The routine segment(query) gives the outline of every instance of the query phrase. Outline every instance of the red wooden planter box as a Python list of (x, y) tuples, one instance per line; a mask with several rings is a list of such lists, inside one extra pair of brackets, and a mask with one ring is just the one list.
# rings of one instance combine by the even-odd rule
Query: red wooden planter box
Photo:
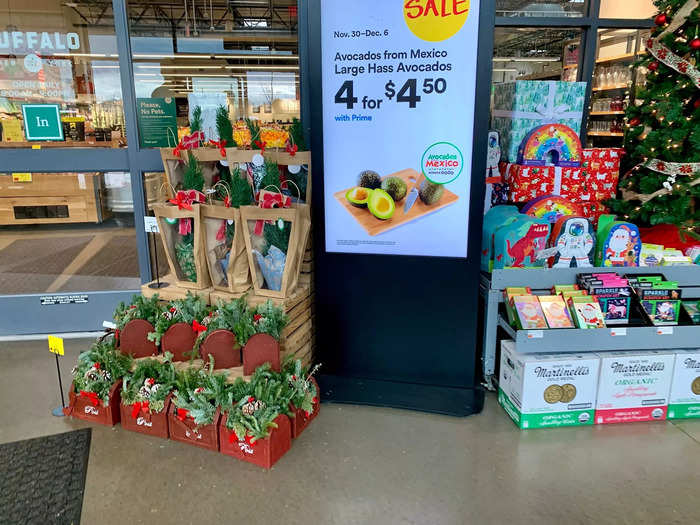
[(200, 355), (206, 364), (209, 360), (209, 355), (213, 355), (214, 359), (214, 369), (227, 369), (241, 366), (241, 352), (240, 348), (236, 346), (236, 339), (234, 334), (228, 330), (221, 329), (214, 331), (206, 337), (200, 346)]
[(163, 353), (170, 352), (173, 354), (173, 361), (185, 361), (189, 360), (189, 356), (183, 355), (192, 351), (197, 337), (196, 333), (188, 323), (181, 322), (173, 325), (165, 332), (161, 339), (161, 349)]
[(252, 375), (258, 367), (265, 363), (270, 362), (272, 370), (277, 372), (281, 372), (280, 353), (280, 349), (279, 342), (273, 337), (267, 334), (254, 334), (248, 341), (243, 349), (243, 356), (244, 376)]
[(128, 430), (166, 439), (169, 437), (167, 416), (171, 403), (171, 399), (172, 393), (166, 398), (164, 409), (158, 413), (154, 413), (144, 410), (140, 410), (137, 415), (133, 418), (133, 411), (134, 405), (130, 405), (120, 404), (121, 420), (122, 427)]
[(153, 325), (148, 321), (141, 319), (135, 319), (126, 323), (118, 338), (119, 348), (122, 353), (131, 355), (135, 358), (141, 358), (158, 354), (158, 348), (154, 342), (148, 340), (148, 334), (154, 331)]
[(74, 385), (72, 382), (69, 393), (69, 407), (64, 409), (64, 413), (80, 419), (109, 426), (113, 426), (120, 422), (120, 412), (122, 380), (120, 378), (111, 388), (109, 394), (109, 405), (105, 407), (101, 400), (97, 400), (97, 406), (88, 398), (74, 392)]
[(320, 410), (320, 391), (316, 381), (312, 376), (311, 381), (315, 384), (317, 392), (317, 402), (314, 404), (312, 413), (307, 416), (303, 410), (292, 405), (290, 406), (291, 410), (295, 413), (295, 417), (291, 418), (291, 428), (292, 438), (296, 439), (310, 423), (314, 419), (316, 418)]
[(192, 418), (188, 416), (182, 421), (177, 417), (176, 412), (177, 407), (173, 401), (168, 411), (168, 422), (170, 434), (170, 439), (178, 441), (210, 450), (219, 451), (219, 423), (221, 418), (220, 411), (217, 407), (213, 422), (207, 425), (197, 426)]
[(222, 453), (267, 469), (271, 468), (291, 447), (291, 429), (290, 418), (281, 413), (274, 421), (278, 424), (278, 428), (273, 429), (267, 438), (256, 441), (252, 446), (243, 441), (239, 441), (235, 433), (227, 428), (225, 424), (227, 414), (223, 413), (219, 429), (221, 453)]

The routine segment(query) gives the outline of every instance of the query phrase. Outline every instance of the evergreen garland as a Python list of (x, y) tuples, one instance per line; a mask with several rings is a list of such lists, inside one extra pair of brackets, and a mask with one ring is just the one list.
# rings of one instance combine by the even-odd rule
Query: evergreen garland
[(197, 282), (197, 274), (196, 263), (194, 253), (194, 236), (192, 233), (185, 235), (175, 243), (175, 253), (178, 264), (186, 280), (193, 282)]
[(202, 170), (196, 158), (191, 151), (188, 151), (188, 160), (184, 171), (183, 188), (186, 190), (192, 190), (203, 191), (205, 181)]
[(254, 333), (264, 333), (272, 336), (278, 341), (281, 337), (282, 331), (289, 321), (288, 317), (284, 312), (282, 308), (278, 306), (268, 299), (266, 302), (258, 305), (253, 309), (253, 323)]
[(314, 411), (314, 406), (318, 401), (318, 391), (314, 382), (310, 380), (313, 375), (317, 370), (318, 366), (309, 372), (308, 367), (304, 367), (300, 360), (294, 360), (290, 355), (283, 363), (282, 368), (282, 372), (285, 377), (291, 392), (289, 396), (293, 406), (300, 409), (309, 414)]
[(207, 425), (213, 422), (217, 407), (227, 402), (230, 396), (228, 392), (230, 388), (225, 375), (213, 372), (213, 357), (210, 355), (210, 362), (207, 370), (197, 369), (191, 369), (178, 373), (173, 401), (176, 407), (188, 411), (188, 416), (192, 417), (196, 425)]
[(161, 308), (158, 294), (154, 294), (151, 298), (147, 298), (141, 295), (134, 295), (130, 304), (122, 302), (118, 305), (114, 315), (114, 320), (117, 326), (117, 329), (121, 331), (128, 322), (135, 319), (142, 319), (147, 321), (154, 325), (161, 312)]
[(280, 183), (280, 176), (279, 167), (276, 162), (265, 159), (265, 163), (264, 166), (265, 170), (265, 174), (260, 182), (259, 189), (262, 190), (269, 186), (273, 186), (279, 189)]
[(199, 296), (188, 291), (185, 299), (179, 299), (168, 303), (154, 325), (154, 332), (148, 333), (148, 339), (160, 345), (161, 338), (170, 327), (176, 323), (183, 322), (190, 325), (196, 320), (201, 323), (209, 314), (209, 308), (205, 301)]
[(253, 196), (251, 187), (246, 177), (242, 173), (239, 167), (235, 166), (231, 179), (230, 189), (231, 203), (232, 207), (237, 208), (241, 206), (249, 205), (253, 203)]
[(260, 127), (258, 122), (246, 117), (245, 120), (246, 125), (250, 133), (251, 139), (251, 149), (258, 150), (262, 149), (254, 142), (260, 141), (261, 135)]
[(172, 354), (166, 352), (164, 361), (153, 359), (140, 360), (133, 371), (125, 375), (122, 390), (122, 402), (126, 405), (133, 405), (134, 403), (148, 401), (150, 413), (160, 413), (165, 407), (165, 401), (175, 385), (176, 375), (172, 360)]
[(199, 105), (194, 107), (192, 115), (192, 120), (190, 124), (190, 133), (194, 133), (194, 132), (202, 130), (202, 109)]
[(239, 346), (243, 346), (247, 341), (255, 332), (253, 326), (253, 314), (249, 309), (246, 300), (246, 296), (226, 302), (219, 300), (216, 309), (211, 315), (207, 327), (207, 331), (202, 333), (200, 337), (203, 339), (208, 335), (216, 330), (222, 329), (232, 331), (236, 337), (236, 341)]
[(217, 132), (219, 136), (219, 140), (226, 140), (226, 147), (238, 147), (233, 136), (233, 127), (229, 118), (228, 109), (224, 104), (217, 107), (216, 114), (216, 124)]
[(271, 224), (266, 222), (264, 225), (263, 234), (265, 242), (262, 254), (265, 256), (269, 253), (270, 246), (275, 246), (285, 254), (288, 252), (289, 240), (291, 233), (291, 222), (287, 221), (283, 221), (284, 225), (282, 229), (280, 229), (276, 221)]
[(303, 128), (299, 119), (293, 117), (292, 123), (289, 129), (290, 140), (292, 144), (297, 144), (299, 151), (307, 151)]
[(77, 394), (81, 391), (94, 392), (103, 402), (105, 407), (109, 405), (109, 392), (114, 383), (120, 379), (129, 371), (132, 361), (131, 357), (123, 354), (116, 349), (113, 344), (105, 342), (97, 342), (87, 351), (83, 352), (79, 355), (77, 364), (72, 371), (74, 390)]

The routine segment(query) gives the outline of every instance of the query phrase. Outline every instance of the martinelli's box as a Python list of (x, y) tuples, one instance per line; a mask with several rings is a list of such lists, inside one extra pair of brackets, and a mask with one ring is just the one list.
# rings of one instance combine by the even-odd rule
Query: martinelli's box
[(671, 393), (669, 398), (668, 419), (691, 418), (700, 418), (700, 350), (694, 350), (682, 351), (676, 351), (676, 358), (671, 389)]
[(642, 352), (613, 352), (600, 354), (601, 364), (595, 419), (596, 424), (618, 423), (660, 420), (666, 419), (674, 365), (675, 354), (669, 351), (646, 351)]
[(521, 429), (527, 429), (583, 425), (592, 425), (596, 399), (599, 359), (596, 355), (564, 354), (517, 354), (514, 341), (502, 341), (499, 386), (499, 403)]

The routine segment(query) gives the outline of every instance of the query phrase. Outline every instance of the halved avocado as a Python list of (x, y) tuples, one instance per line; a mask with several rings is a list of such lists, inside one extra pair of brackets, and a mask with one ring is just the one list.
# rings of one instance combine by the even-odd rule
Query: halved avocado
[(354, 206), (362, 208), (367, 207), (367, 204), (373, 190), (366, 188), (358, 186), (349, 190), (345, 195), (348, 202)]
[(386, 191), (379, 189), (375, 189), (370, 196), (367, 205), (370, 212), (379, 219), (385, 220), (389, 219), (393, 216), (395, 209), (395, 203), (391, 196)]

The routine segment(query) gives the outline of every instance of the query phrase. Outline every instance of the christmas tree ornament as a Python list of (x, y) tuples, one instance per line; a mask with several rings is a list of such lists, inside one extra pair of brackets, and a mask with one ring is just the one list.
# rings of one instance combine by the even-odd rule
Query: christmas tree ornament
[(666, 24), (668, 20), (668, 16), (664, 13), (660, 13), (655, 17), (654, 21), (657, 26), (662, 26)]
[(693, 106), (695, 110), (696, 109), (700, 108), (700, 97), (693, 102)]
[(635, 127), (641, 124), (641, 119), (638, 117), (634, 117), (629, 121), (629, 125), (632, 127)]
[(692, 49), (695, 50), (699, 50), (700, 48), (700, 37), (696, 36), (691, 40), (689, 44)]
[(652, 61), (647, 67), (648, 70), (651, 71), (657, 71), (659, 67), (659, 62), (656, 61)]

